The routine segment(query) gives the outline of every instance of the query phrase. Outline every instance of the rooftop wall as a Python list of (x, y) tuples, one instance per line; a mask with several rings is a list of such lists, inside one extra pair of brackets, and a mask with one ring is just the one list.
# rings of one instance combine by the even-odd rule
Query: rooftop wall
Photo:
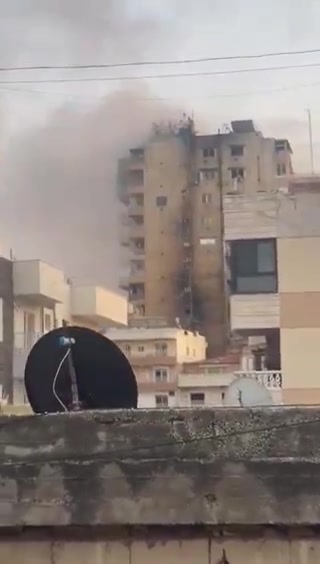
[(41, 416), (0, 416), (0, 527), (27, 526), (35, 527), (80, 525), (177, 525), (208, 524), (242, 525), (277, 524), (292, 526), (320, 523), (320, 408), (248, 409), (149, 410), (103, 412)]

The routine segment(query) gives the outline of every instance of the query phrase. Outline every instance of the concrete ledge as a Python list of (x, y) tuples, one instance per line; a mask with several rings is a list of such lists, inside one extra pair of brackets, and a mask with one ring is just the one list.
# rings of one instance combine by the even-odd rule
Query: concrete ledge
[(211, 525), (240, 526), (279, 525), (296, 527), (320, 524), (320, 408), (297, 408), (244, 409), (140, 410), (41, 416), (0, 416), (0, 527), (36, 527), (150, 525)]

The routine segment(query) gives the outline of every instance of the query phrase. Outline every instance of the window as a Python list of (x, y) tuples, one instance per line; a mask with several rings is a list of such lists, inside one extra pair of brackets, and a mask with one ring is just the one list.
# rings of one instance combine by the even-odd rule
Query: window
[(203, 149), (203, 157), (207, 158), (208, 157), (214, 157), (215, 153), (215, 149), (212, 147), (207, 147)]
[(231, 283), (233, 293), (243, 294), (258, 293), (276, 293), (277, 291), (276, 243), (274, 239), (262, 239), (260, 240), (249, 240), (235, 241), (231, 243)]
[(207, 204), (212, 202), (212, 194), (209, 194), (207, 193), (202, 195), (202, 203)]
[(144, 352), (145, 348), (143, 345), (139, 345), (137, 348), (138, 352)]
[(190, 402), (191, 406), (200, 406), (205, 404), (205, 394), (203, 393), (190, 393)]
[(189, 356), (190, 352), (190, 350), (188, 346), (186, 348), (186, 355)]
[(286, 165), (284, 164), (278, 164), (277, 167), (277, 176), (282, 176), (286, 175)]
[(160, 394), (162, 395), (156, 395), (155, 398), (155, 403), (157, 408), (169, 407), (168, 406), (168, 396), (164, 394)]
[(44, 328), (46, 332), (51, 330), (52, 326), (51, 317), (51, 315), (47, 313), (44, 316)]
[(157, 196), (156, 199), (156, 205), (159, 207), (163, 207), (167, 205), (167, 197), (165, 196)]
[(133, 157), (141, 159), (144, 157), (144, 149), (142, 148), (134, 148), (130, 149), (131, 156)]
[(213, 217), (204, 217), (201, 219), (201, 223), (204, 228), (208, 228), (212, 226), (213, 224)]
[(143, 304), (141, 304), (137, 306), (136, 310), (137, 314), (141, 316), (145, 316), (145, 305)]
[(166, 343), (156, 343), (155, 348), (156, 355), (162, 356), (166, 356), (168, 351), (168, 347)]
[(202, 169), (199, 174), (200, 176), (200, 181), (204, 181), (205, 180), (209, 181), (215, 179), (216, 171), (216, 169)]
[(124, 352), (129, 353), (131, 352), (131, 346), (129, 344), (125, 344), (123, 348), (124, 350)]
[(230, 148), (231, 152), (231, 156), (234, 157), (239, 157), (244, 155), (244, 146), (242, 145), (232, 145)]
[(168, 370), (165, 368), (156, 368), (154, 372), (154, 376), (155, 382), (159, 383), (160, 382), (167, 382), (168, 380)]
[(243, 179), (245, 176), (245, 170), (246, 169), (237, 167), (235, 168), (231, 168), (230, 170), (231, 178), (234, 180), (239, 179)]

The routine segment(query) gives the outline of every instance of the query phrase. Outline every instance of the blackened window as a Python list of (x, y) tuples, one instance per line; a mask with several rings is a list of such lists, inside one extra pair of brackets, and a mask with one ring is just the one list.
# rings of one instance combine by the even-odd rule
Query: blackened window
[(260, 293), (273, 293), (277, 292), (277, 272), (276, 243), (274, 239), (265, 239), (261, 240), (250, 240), (234, 241), (231, 245), (231, 267), (232, 289), (233, 293), (243, 294)]

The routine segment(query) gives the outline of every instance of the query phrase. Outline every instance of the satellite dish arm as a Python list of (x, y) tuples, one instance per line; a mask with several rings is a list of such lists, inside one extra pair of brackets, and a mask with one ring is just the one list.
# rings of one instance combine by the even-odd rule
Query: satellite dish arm
[(71, 395), (72, 399), (71, 408), (72, 411), (81, 411), (81, 404), (79, 399), (79, 395), (77, 379), (73, 358), (72, 351), (72, 347), (75, 343), (75, 339), (68, 335), (68, 327), (66, 323), (64, 326), (65, 336), (60, 337), (59, 342), (59, 346), (64, 347), (69, 346), (70, 352), (67, 357), (68, 366), (69, 370), (71, 385)]

